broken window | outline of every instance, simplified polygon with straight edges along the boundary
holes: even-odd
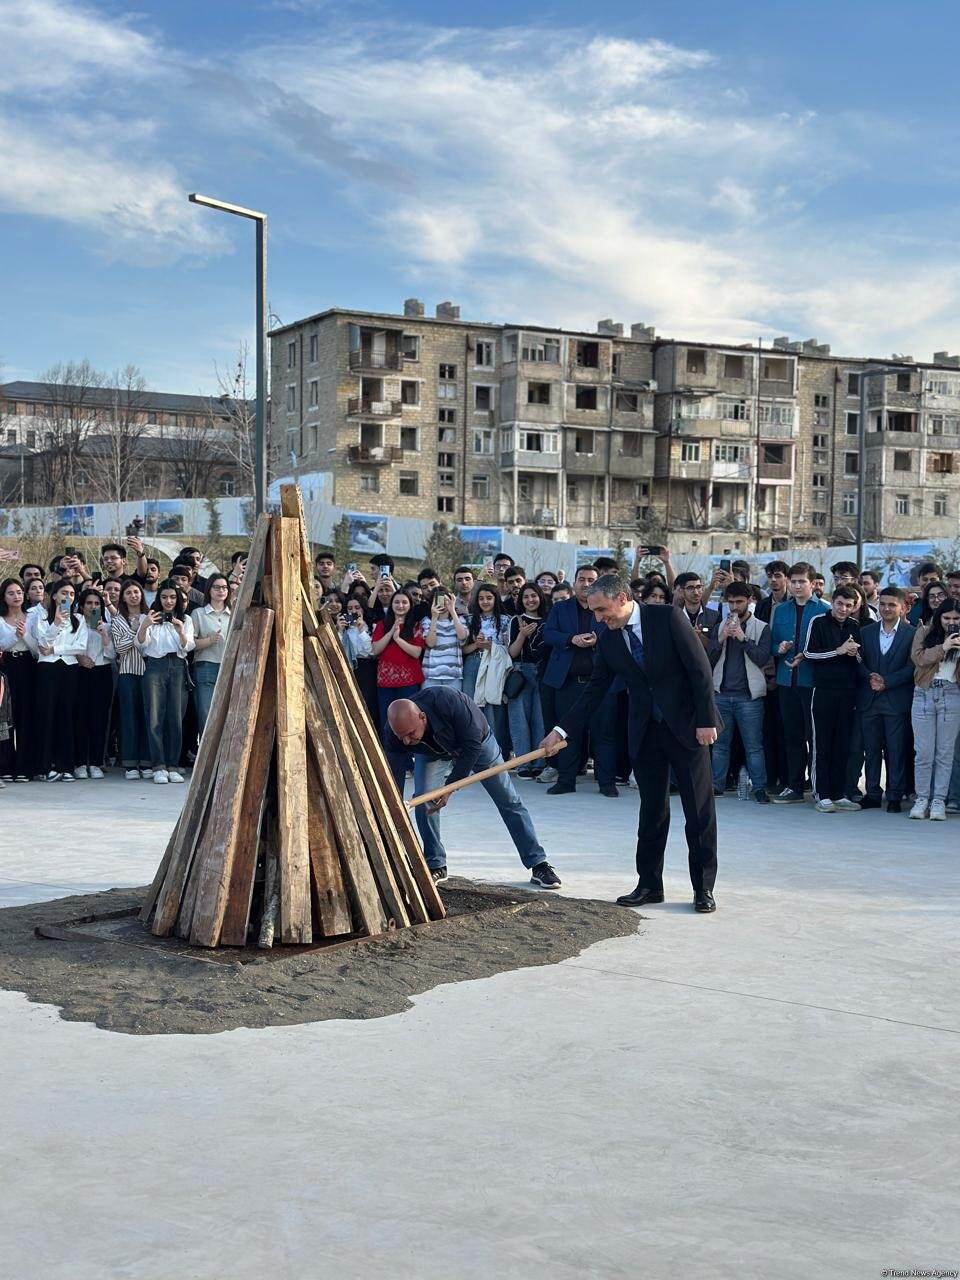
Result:
[[[894,471],[908,471],[912,470],[912,454],[908,451],[894,451]]]
[[[404,360],[419,361],[419,347],[420,341],[419,336],[412,334],[402,334],[400,341],[400,348]]]
[[[419,428],[412,426],[400,427],[400,447],[406,451],[416,452],[419,451]]]
[[[844,475],[857,475],[859,472],[859,455],[856,453],[849,452],[844,454]]]
[[[954,470],[954,454],[946,452],[941,452],[932,454],[929,461],[929,471],[936,474],[952,474]]]
[[[706,351],[699,349],[688,349],[686,353],[686,372],[694,374],[705,374],[706,370]]]
[[[456,444],[456,429],[451,427],[440,427],[438,430],[438,444]]]
[[[592,386],[576,386],[575,401],[577,410],[597,410],[598,391],[596,387]]]
[[[845,415],[845,433],[851,435],[857,435],[859,432],[859,427],[860,417],[859,412],[847,411]]]
[[[360,442],[361,446],[374,448],[382,446],[383,442],[383,425],[379,423],[362,423],[360,427]]]
[[[913,432],[916,428],[916,415],[908,412],[900,412],[888,411],[887,418],[887,430],[899,432]]]
[[[574,434],[574,453],[579,454],[592,455],[595,450],[595,433],[592,431],[581,431]]]
[[[418,405],[420,401],[420,386],[419,382],[411,380],[402,380],[400,385],[401,393],[401,402],[405,405]]]
[[[529,382],[527,389],[527,404],[549,405],[551,400],[551,384],[548,382]]]
[[[419,477],[417,472],[402,472],[399,474],[398,487],[399,494],[403,496],[417,496],[419,492]]]
[[[476,411],[490,411],[493,407],[493,388],[489,386],[479,385],[474,387],[474,407]]]
[[[621,439],[620,452],[622,456],[629,457],[638,457],[642,456],[643,448],[643,435],[639,432],[623,432]]]
[[[741,379],[745,377],[745,357],[741,355],[730,355],[728,354],[723,356],[723,377],[730,379]]]
[[[761,377],[768,381],[790,382],[790,361],[780,358],[764,357],[762,367]]]
[[[492,368],[494,365],[494,342],[487,340],[483,340],[476,343],[475,365],[478,367],[487,367]]]
[[[762,460],[765,464],[772,465],[783,465],[787,460],[786,451],[786,447],[782,445],[764,444],[762,450]]]
[[[615,406],[618,411],[625,412],[635,413],[639,411],[639,394],[635,392],[617,391],[615,399]]]
[[[861,375],[858,373],[847,373],[847,392],[848,396],[859,396],[860,392],[860,379]]]
[[[575,359],[577,367],[586,368],[599,368],[600,361],[599,357],[600,351],[600,344],[596,342],[578,341],[576,345]]]
[[[900,373],[896,375],[896,390],[899,392],[910,392],[911,388],[911,374],[907,373]]]

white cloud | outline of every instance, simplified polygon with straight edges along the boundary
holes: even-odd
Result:
[[[69,89],[76,89],[97,75],[119,73],[127,77],[142,75],[152,67],[158,51],[151,38],[136,31],[123,22],[104,20],[92,9],[62,0],[0,0],[0,47],[5,50],[3,74],[0,78],[0,94],[38,93],[45,96]]]

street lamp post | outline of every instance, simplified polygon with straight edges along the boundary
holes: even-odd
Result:
[[[857,496],[856,531],[856,563],[862,568],[865,522],[864,514],[866,477],[865,478],[867,415],[867,379],[873,377],[884,377],[903,372],[903,368],[883,366],[862,371],[860,378],[860,412],[859,419]],[[883,402],[881,402],[881,415],[883,412]]]
[[[255,221],[256,235],[256,401],[254,467],[255,514],[260,515],[265,510],[266,490],[266,330],[267,326],[266,307],[266,236],[267,214],[195,193],[190,193],[188,201]]]

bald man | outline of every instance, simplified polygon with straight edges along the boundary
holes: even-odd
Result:
[[[482,712],[471,699],[458,690],[440,686],[420,690],[413,698],[395,700],[389,708],[385,749],[397,785],[402,795],[406,764],[411,751],[414,756],[414,791],[418,794],[444,786],[503,762],[499,747]],[[522,803],[507,771],[481,783],[498,809],[524,865],[530,872],[530,884],[540,888],[559,889],[561,882],[537,838],[530,815]],[[427,864],[436,883],[447,880],[447,855],[440,837],[439,812],[451,797],[444,797],[430,805],[420,805],[414,810]]]

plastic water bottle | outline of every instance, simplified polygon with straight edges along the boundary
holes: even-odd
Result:
[[[752,796],[752,784],[746,766],[741,766],[738,777],[738,799],[744,801],[750,800]]]

